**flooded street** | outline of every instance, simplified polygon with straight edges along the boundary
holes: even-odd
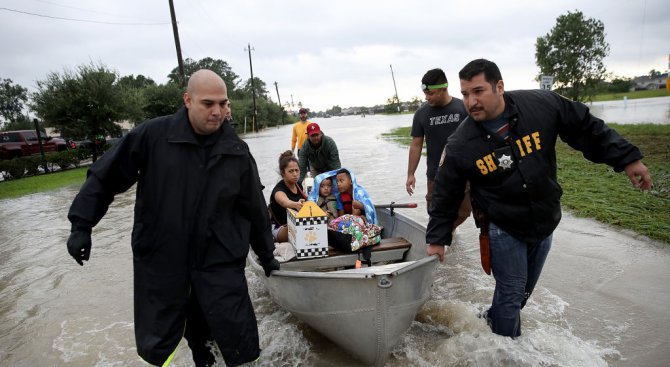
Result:
[[[593,114],[609,123],[631,124],[638,123],[653,123],[670,124],[670,97],[659,97],[655,98],[635,99],[621,101],[595,102],[589,105]]]
[[[431,299],[425,305],[386,365],[390,367],[416,366],[667,366],[670,349],[670,249],[638,235],[615,230],[592,220],[576,218],[566,213],[554,236],[554,244],[537,287],[522,315],[522,336],[516,340],[493,335],[477,314],[489,306],[495,281],[480,269],[477,231],[471,218],[458,228],[445,265],[438,268]],[[70,228],[66,213],[78,187],[67,188],[0,202],[0,366],[146,366],[136,354],[133,331],[131,234],[134,190],[118,196],[106,216],[94,230],[91,260],[81,268],[67,253],[65,244]],[[411,199],[404,190],[408,149],[380,136],[393,128],[411,125],[412,115],[316,119],[325,134],[336,140],[343,166],[352,169],[376,203],[416,201],[420,207],[402,212],[423,224],[428,223],[425,208],[425,157],[417,170],[417,191]],[[247,271],[251,295],[257,313],[263,353],[254,366],[358,366],[356,361],[272,302],[258,277]],[[290,148],[290,125],[244,136],[258,164],[267,197],[279,178],[277,160],[282,151]],[[190,353],[183,340],[172,366],[192,366]]]

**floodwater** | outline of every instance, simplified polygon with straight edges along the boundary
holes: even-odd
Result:
[[[476,227],[470,219],[457,229],[454,245],[448,250],[446,264],[438,267],[432,295],[398,346],[393,351],[388,366],[668,366],[670,344],[670,249],[633,233],[619,231],[589,219],[575,218],[567,214],[554,235],[554,244],[534,294],[522,314],[523,335],[516,340],[493,335],[477,314],[489,306],[495,281],[480,269]],[[119,196],[93,233],[92,259],[80,268],[67,253],[65,243],[70,229],[65,215],[78,186],[0,202],[0,366],[145,366],[137,356],[133,336],[131,231],[134,190]],[[419,173],[416,194],[409,198],[404,188],[408,149],[380,136],[395,127],[411,125],[412,115],[329,118],[317,120],[325,134],[335,137],[343,165],[353,170],[377,203],[417,201],[418,209],[406,209],[403,213],[425,224],[425,176]],[[355,360],[272,302],[260,278],[248,270],[250,293],[257,313],[263,354],[255,366],[358,366]],[[259,165],[266,196],[279,178],[276,165],[279,154],[290,147],[290,125],[244,136]],[[183,340],[172,366],[191,366],[190,353]],[[425,171],[423,158],[418,173]]]
[[[647,123],[651,123],[670,124],[670,97],[659,97],[655,98],[635,99],[620,101],[595,102],[589,105],[592,113],[596,116],[608,122],[624,124]]]

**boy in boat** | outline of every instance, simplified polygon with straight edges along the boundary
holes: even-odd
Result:
[[[347,214],[351,214],[359,216],[364,216],[365,212],[365,208],[361,202],[354,199],[353,194],[353,184],[349,170],[341,169],[337,172],[336,179],[337,187],[340,193],[340,199],[343,207],[338,210],[338,215],[341,216]]]

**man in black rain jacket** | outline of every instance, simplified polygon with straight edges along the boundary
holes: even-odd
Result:
[[[224,121],[229,106],[225,82],[211,70],[199,70],[190,77],[182,108],[177,113],[147,121],[135,128],[90,168],[86,180],[71,206],[68,217],[72,224],[72,231],[67,244],[69,252],[81,266],[89,258],[91,243],[91,230],[103,217],[116,194],[124,192],[137,182],[132,244],[134,268],[135,332],[138,354],[152,365],[162,365],[170,359],[183,335],[187,340],[197,366],[207,366],[216,363],[208,345],[209,340],[216,342],[228,366],[234,366],[257,359],[260,354],[257,323],[248,292],[244,270],[250,243],[268,275],[280,266],[272,255],[274,248],[266,205],[255,162],[246,145]]]

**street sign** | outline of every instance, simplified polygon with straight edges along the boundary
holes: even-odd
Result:
[[[552,90],[552,88],[554,77],[552,76],[542,75],[540,78],[540,89],[547,90]]]

